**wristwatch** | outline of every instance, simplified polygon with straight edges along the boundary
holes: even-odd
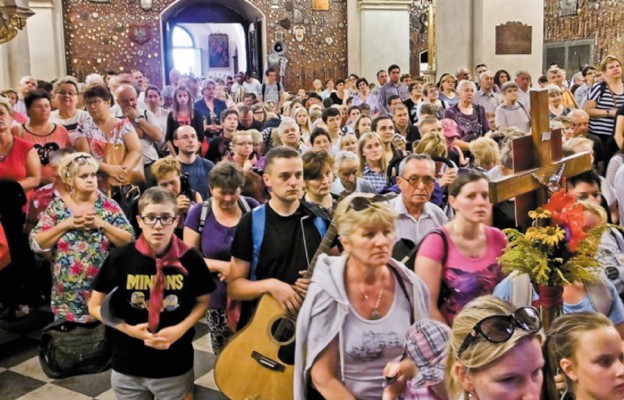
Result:
[[[140,117],[135,117],[137,118],[134,118],[133,122],[136,126],[137,125],[140,123],[141,119]]]

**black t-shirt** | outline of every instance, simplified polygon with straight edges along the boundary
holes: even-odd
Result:
[[[237,127],[237,131],[256,130],[261,131],[262,129],[262,124],[258,121],[254,119],[249,127],[245,127],[239,123],[239,124]]]
[[[413,102],[414,101],[410,98],[406,99],[408,100],[403,101],[403,103],[407,108],[408,106],[410,122],[415,125],[418,123],[418,113],[417,115],[418,108],[418,104]]]
[[[319,232],[313,222],[313,215],[312,217],[302,204],[293,215],[285,217],[278,215],[266,202],[266,223],[256,271],[256,280],[274,278],[292,285],[300,276],[298,271],[307,269],[308,265],[322,240]],[[241,218],[234,237],[231,249],[232,256],[251,263],[253,256],[253,242],[251,226],[252,213],[247,213]],[[244,326],[252,315],[258,301],[246,301],[242,303],[239,327]],[[303,229],[305,234],[302,234],[302,223]]]
[[[151,286],[156,273],[155,261],[136,250],[135,244],[131,243],[125,246],[113,249],[110,253],[92,284],[93,289],[98,292],[107,293],[118,287],[117,291],[111,301],[111,312],[131,325],[147,322]],[[142,341],[131,337],[115,329],[110,329],[113,343],[113,357],[112,368],[116,371],[124,374],[149,378],[158,378],[178,376],[183,374],[193,367],[193,352],[192,341],[195,329],[191,328],[167,350],[158,350],[145,346]],[[215,289],[215,285],[200,253],[192,248],[180,258],[180,262],[188,272],[186,276],[176,268],[164,268],[165,280],[165,288],[159,326],[159,330],[179,323],[187,317],[196,303],[196,298],[209,293]]]
[[[594,164],[597,166],[598,162],[605,161],[605,149],[603,144],[601,140],[598,136],[588,133],[587,138],[591,140],[595,144],[593,145],[594,159]]]

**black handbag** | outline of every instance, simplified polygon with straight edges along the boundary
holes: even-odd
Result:
[[[104,371],[110,368],[112,359],[112,347],[107,337],[104,325],[98,322],[84,324],[61,320],[53,322],[44,328],[41,339],[39,354],[39,361],[44,372],[49,378],[60,379],[76,375],[96,373]]]

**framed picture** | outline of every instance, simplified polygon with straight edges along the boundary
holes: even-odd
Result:
[[[229,42],[227,34],[210,34],[208,40],[209,40],[208,47],[209,68],[229,68]]]
[[[577,0],[560,0],[561,14],[561,16],[577,15]]]
[[[323,11],[328,11],[329,9],[329,0],[312,0],[312,10]]]

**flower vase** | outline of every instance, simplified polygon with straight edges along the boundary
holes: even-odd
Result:
[[[563,287],[561,286],[538,285],[537,288],[539,296],[539,300],[538,301],[540,314],[544,331],[548,331],[552,325],[553,321],[558,317],[563,314]]]

